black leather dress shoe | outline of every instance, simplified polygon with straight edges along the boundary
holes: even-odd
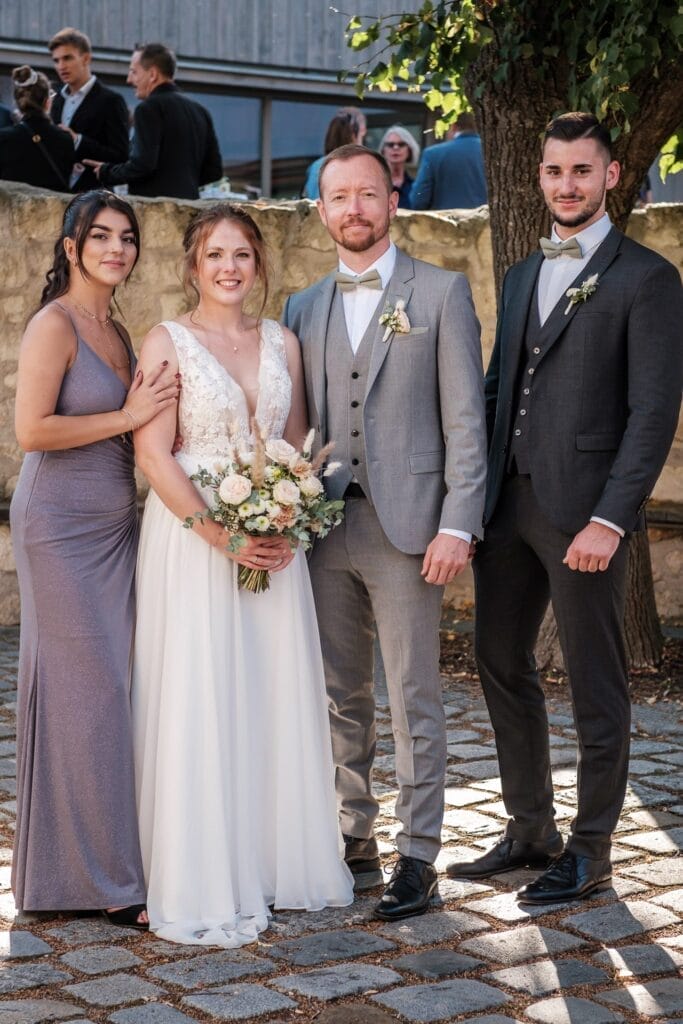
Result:
[[[373,887],[382,884],[383,878],[377,842],[373,835],[366,839],[343,835],[345,847],[344,858],[346,864],[354,877],[354,889],[360,890]]]
[[[446,866],[446,873],[449,877],[470,879],[483,878],[528,866],[542,868],[547,867],[551,861],[562,853],[564,843],[558,832],[553,838],[537,842],[527,842],[505,837],[486,853],[472,861],[466,862],[452,862]]]
[[[532,882],[521,888],[517,894],[518,901],[527,904],[542,904],[559,902],[586,897],[591,894],[611,887],[612,867],[609,858],[601,859],[593,859],[566,851],[555,860],[545,872]]]
[[[416,858],[401,855],[394,868],[392,876],[379,903],[374,910],[374,916],[381,919],[393,921],[421,914],[427,909],[430,899],[437,887],[437,874],[433,865]]]

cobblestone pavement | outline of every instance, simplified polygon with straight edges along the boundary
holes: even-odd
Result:
[[[482,699],[468,679],[449,680],[443,693],[449,724],[449,757],[438,899],[426,915],[391,926],[369,917],[380,890],[360,894],[352,907],[316,913],[279,912],[260,943],[232,952],[171,945],[133,931],[113,928],[100,917],[15,915],[9,880],[15,790],[14,716],[17,633],[0,630],[0,929],[0,1024],[30,1024],[63,1020],[76,1024],[181,1024],[193,1021],[312,1022],[319,1024],[388,1024],[392,1022],[476,1022],[480,1024],[607,1024],[637,1021],[664,1024],[683,1019],[683,770],[683,728],[680,705],[672,701],[635,705],[630,785],[614,848],[614,889],[584,901],[524,910],[514,900],[514,890],[533,875],[522,871],[478,884],[449,880],[442,871],[447,861],[485,849],[500,832],[504,816],[491,729]],[[554,775],[560,826],[567,826],[575,799],[575,739],[568,702],[563,695],[550,702]],[[395,791],[391,734],[386,704],[380,701],[377,791],[383,806],[377,834],[389,862],[395,825],[392,814]]]

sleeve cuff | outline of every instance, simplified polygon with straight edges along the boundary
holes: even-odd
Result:
[[[593,516],[590,521],[598,523],[607,527],[615,531],[622,539],[625,535],[625,531],[622,528],[615,524],[607,520],[603,519],[599,517]]]
[[[444,534],[456,537],[470,544],[472,540],[472,534],[457,530],[443,528],[439,530],[439,534]]]

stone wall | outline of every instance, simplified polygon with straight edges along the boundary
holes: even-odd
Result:
[[[0,183],[0,307],[3,328],[0,337],[0,487],[5,503],[12,495],[22,460],[12,428],[17,352],[24,324],[37,303],[58,232],[66,197],[20,185]],[[134,204],[141,223],[143,243],[142,254],[131,282],[120,291],[119,302],[128,329],[136,345],[153,324],[176,315],[186,306],[178,276],[182,233],[198,203],[136,199]],[[392,230],[394,241],[412,255],[468,275],[481,324],[484,361],[489,357],[495,330],[495,300],[488,216],[484,210],[450,213],[413,213],[400,211]],[[265,314],[278,318],[286,297],[328,272],[335,264],[334,248],[311,202],[254,203],[249,207],[269,244],[271,288]],[[633,213],[628,233],[683,268],[683,206],[661,205]],[[680,536],[659,532],[652,548],[660,613],[669,618],[683,617],[683,560],[680,556]],[[655,501],[683,511],[683,421],[677,439],[655,492]],[[18,621],[18,601],[7,525],[0,527],[0,625]],[[449,596],[456,602],[471,597],[471,584],[466,578]]]

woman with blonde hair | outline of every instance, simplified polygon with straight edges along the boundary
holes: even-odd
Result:
[[[20,119],[17,124],[0,130],[0,178],[59,191],[69,191],[69,178],[74,160],[74,147],[71,135],[52,124],[49,114],[53,95],[47,77],[26,64],[12,71],[15,104],[20,114]]]
[[[420,156],[420,147],[410,132],[403,126],[396,124],[387,129],[381,139],[378,150],[388,163],[391,173],[393,185],[399,196],[399,207],[410,208],[410,192],[414,179],[407,173],[406,166],[416,167]]]

